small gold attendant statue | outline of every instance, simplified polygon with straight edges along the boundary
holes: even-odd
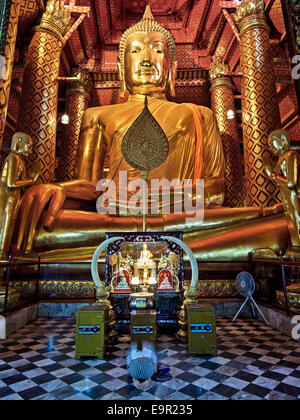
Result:
[[[278,185],[285,205],[285,214],[288,222],[288,226],[292,241],[294,246],[300,246],[300,240],[299,235],[300,223],[299,219],[300,211],[299,195],[300,191],[298,172],[299,172],[297,153],[290,150],[290,136],[288,132],[284,130],[274,130],[269,136],[268,141],[270,151],[279,158],[275,168],[270,159],[266,158],[264,160],[266,174]]]
[[[26,176],[26,172],[25,165],[21,156],[27,156],[31,152],[32,146],[32,140],[29,135],[22,133],[15,133],[12,140],[11,150],[4,163],[0,178],[0,218],[1,222],[0,239],[0,258],[6,261],[8,256],[20,201],[21,188],[30,186],[35,183],[39,173],[40,167],[40,163],[36,162],[28,179]]]

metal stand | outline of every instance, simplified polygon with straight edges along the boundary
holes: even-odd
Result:
[[[141,177],[144,182],[143,183],[142,193],[142,197],[143,217],[143,232],[146,232],[147,230],[147,223],[148,203],[148,191],[147,186],[148,176],[148,172],[147,170],[143,170],[142,172],[141,170]]]
[[[260,314],[267,325],[270,326],[270,325],[266,319],[262,312],[254,300],[252,296],[248,296],[239,310],[235,316],[233,320],[234,323],[236,319],[248,301],[249,300],[251,304],[253,312],[254,315],[255,313],[253,306],[254,303],[254,305]]]

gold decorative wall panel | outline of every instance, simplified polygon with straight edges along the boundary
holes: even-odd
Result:
[[[0,148],[1,150],[5,128],[5,124],[7,113],[9,96],[10,92],[12,75],[14,59],[15,47],[17,34],[19,15],[20,4],[20,0],[13,0],[11,4],[6,43],[5,54],[5,60],[6,70],[5,79],[0,79]]]
[[[266,175],[264,171],[263,157],[272,158],[267,143],[268,135],[274,130],[280,127],[281,123],[276,90],[273,60],[271,53],[269,36],[270,30],[266,23],[263,11],[264,3],[259,0],[251,2],[247,0],[241,4],[236,15],[236,21],[239,25],[241,36],[240,59],[243,76],[242,81],[243,136],[244,144],[245,177],[246,189],[246,201],[248,206],[271,206],[280,201],[279,196],[279,191],[275,185]]]
[[[44,299],[48,300],[53,299],[66,299],[70,300],[75,299],[95,299],[95,289],[93,281],[64,281],[50,280],[52,281],[40,280],[38,288],[38,294],[36,294],[37,288],[37,283],[33,280],[27,280],[25,281],[12,281],[11,286],[13,290],[21,295],[21,299],[27,299],[36,297],[40,299]]]

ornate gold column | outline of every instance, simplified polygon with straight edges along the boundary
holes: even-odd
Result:
[[[50,0],[47,4],[47,9],[42,18],[39,26],[35,28],[35,32],[29,47],[25,67],[18,123],[18,130],[31,135],[33,142],[33,152],[30,157],[29,168],[35,160],[39,160],[42,164],[41,171],[38,182],[43,183],[49,183],[54,180],[56,138],[58,84],[57,79],[59,72],[60,57],[62,49],[65,43],[64,36],[70,27],[70,13],[59,0]]]
[[[1,150],[4,132],[7,113],[9,96],[10,92],[12,75],[14,60],[15,47],[17,34],[18,22],[19,18],[20,0],[7,0],[5,6],[9,12],[9,3],[10,5],[10,12],[7,17],[9,18],[8,25],[7,34],[4,55],[5,59],[5,63],[0,63],[0,67],[3,65],[5,64],[5,68],[2,75],[2,69],[0,68],[0,150]],[[2,79],[3,74],[4,78]]]
[[[270,31],[264,15],[265,7],[263,0],[244,0],[236,11],[235,20],[239,27],[241,39],[240,53],[241,67],[243,75],[242,86],[243,131],[245,171],[246,199],[248,206],[271,206],[280,201],[278,188],[266,175],[264,171],[263,157],[272,158],[267,142],[268,136],[273,130],[280,128],[281,124],[275,81],[275,75],[269,37]]]
[[[73,77],[78,77],[78,81],[73,81],[69,83],[67,90],[66,109],[65,108],[66,113],[69,117],[69,124],[65,125],[64,127],[59,154],[59,162],[56,174],[57,180],[60,181],[72,180],[74,176],[77,152],[81,126],[84,113],[88,107],[90,99],[90,94],[92,86],[92,80],[88,71],[79,68],[72,70],[71,75]]]
[[[225,184],[226,192],[224,205],[231,207],[241,207],[245,206],[245,191],[242,158],[240,147],[239,136],[234,98],[234,87],[229,76],[225,75],[229,73],[229,67],[225,64],[220,62],[211,64],[210,72],[212,108],[216,116],[223,145],[225,161]]]

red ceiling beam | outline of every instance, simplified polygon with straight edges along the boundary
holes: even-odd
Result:
[[[276,0],[269,0],[267,4],[266,3],[265,11],[268,15],[269,14],[271,9],[274,4]]]
[[[198,45],[201,37],[204,30],[205,24],[208,18],[211,11],[212,5],[212,0],[208,0],[205,5],[204,11],[203,12],[201,21],[198,28],[197,34],[195,40],[195,44]]]
[[[222,14],[220,14],[218,22],[216,29],[215,35],[212,40],[208,46],[208,53],[211,57],[213,55],[216,48],[219,43],[221,38],[226,24],[226,20],[224,15]]]
[[[227,60],[227,58],[231,51],[234,45],[234,43],[236,39],[235,35],[233,35],[227,49],[225,54],[223,58],[223,62],[226,62]]]

